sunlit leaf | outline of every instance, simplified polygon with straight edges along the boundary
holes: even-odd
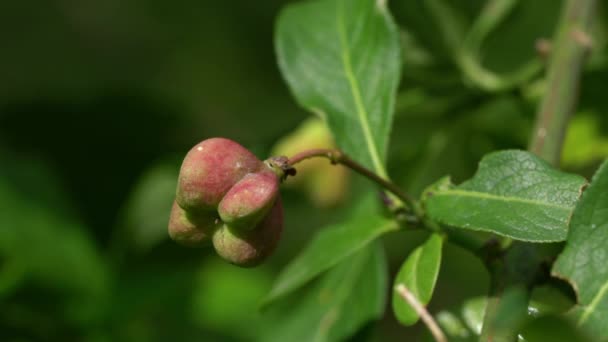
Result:
[[[360,329],[362,325],[371,320],[380,318],[384,311],[386,295],[387,277],[387,267],[383,249],[379,242],[375,242],[361,249],[329,271],[321,278],[320,283],[316,286],[302,299],[301,304],[289,309],[262,337],[260,341],[339,341],[347,339]]]
[[[461,312],[464,321],[471,331],[480,336],[482,330],[483,324],[483,317],[484,319],[487,303],[487,297],[476,297],[468,300],[463,304]]]
[[[437,322],[441,327],[446,335],[450,338],[450,341],[455,340],[460,341],[472,337],[472,335],[459,317],[448,311],[442,311],[437,313],[435,319],[436,317]]]
[[[449,189],[433,192],[426,202],[426,208],[430,217],[442,223],[461,228],[491,232],[520,240],[538,242],[562,241],[566,238],[569,219],[586,181],[580,176],[569,174],[553,169],[549,164],[528,152],[512,150],[492,153],[483,158],[474,177],[458,186]]]
[[[571,167],[581,168],[595,161],[601,160],[608,157],[608,137],[601,135],[600,129],[601,125],[597,116],[590,115],[590,113],[577,113],[569,123],[562,152],[561,164],[565,167]]]
[[[300,254],[286,266],[279,276],[272,289],[264,302],[267,304],[295,290],[322,273],[355,253],[381,235],[397,228],[397,224],[393,221],[368,213],[364,215],[359,214],[334,226],[323,229]]]
[[[421,304],[426,305],[431,299],[440,268],[443,243],[443,237],[437,234],[433,234],[425,243],[418,247],[410,254],[401,267],[394,281],[394,285],[403,284],[418,300]],[[395,315],[399,322],[405,325],[412,325],[418,321],[419,316],[415,310],[395,291],[393,291],[392,300],[392,304]]]
[[[353,0],[317,0],[287,6],[280,14],[277,24],[275,42],[280,69],[298,102],[307,109],[320,115],[326,119],[339,147],[354,158],[382,175],[387,176],[384,167],[388,138],[392,122],[395,94],[400,77],[400,51],[398,30],[388,12],[385,1]]]
[[[570,229],[565,249],[554,264],[553,271],[554,275],[569,281],[573,286],[577,294],[578,305],[573,311],[577,324],[590,331],[597,339],[602,340],[608,339],[608,331],[606,327],[608,323],[608,267],[608,216],[608,161],[605,161],[594,176],[589,186],[584,193],[574,212],[570,225]]]

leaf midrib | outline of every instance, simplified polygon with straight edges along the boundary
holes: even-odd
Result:
[[[266,305],[290,292],[314,278],[323,272],[334,266],[344,259],[361,249],[366,244],[374,240],[384,233],[398,228],[397,222],[390,220],[392,221],[387,221],[380,225],[374,230],[373,234],[352,247],[350,251],[340,258],[332,261],[329,265],[325,265],[320,272],[315,272],[314,276],[307,275],[305,278],[298,273],[290,278],[295,278],[299,281],[276,281],[281,286],[274,287],[271,289],[269,295],[263,300],[262,305]],[[286,268],[287,268],[293,264],[288,264]],[[309,244],[305,249],[310,248]],[[281,273],[278,280],[281,280]]]
[[[341,295],[335,303],[328,308],[326,314],[322,316],[321,323],[314,341],[323,341],[327,339],[331,330],[340,317],[342,312],[341,308],[346,302],[355,288],[353,281],[346,281],[341,283],[341,284],[335,291]],[[357,260],[349,264],[349,269],[345,278],[351,280],[357,279],[360,275],[361,271],[367,260]],[[370,253],[363,251],[368,254],[365,258],[373,258],[373,252]]]
[[[583,313],[577,323],[579,326],[583,324],[589,317],[593,312],[602,299],[608,292],[608,281],[606,281],[602,286],[596,295],[592,300],[589,305],[584,308]]]
[[[375,169],[382,178],[387,178],[387,174],[378,154],[378,150],[372,135],[369,122],[369,116],[363,102],[358,81],[355,75],[352,65],[351,58],[349,53],[350,49],[347,38],[344,20],[344,13],[343,3],[339,2],[337,13],[338,31],[342,52],[341,56],[343,69],[349,84],[355,105],[359,122],[362,128],[370,156]]]
[[[464,190],[453,189],[450,190],[439,192],[434,193],[433,196],[452,196],[473,197],[493,200],[505,202],[510,202],[526,204],[532,204],[540,206],[550,207],[559,209],[567,211],[572,211],[573,207],[535,200],[518,197],[505,196],[501,196],[483,192]]]
[[[416,250],[414,256],[413,261],[411,281],[412,281],[411,285],[411,291],[417,298],[420,302],[420,294],[418,284],[417,282],[418,278],[418,266],[422,252],[422,248]]]

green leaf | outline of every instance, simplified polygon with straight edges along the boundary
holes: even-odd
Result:
[[[528,305],[528,312],[530,316],[537,317],[550,314],[560,314],[565,312],[571,308],[576,303],[560,289],[553,286],[544,285],[533,288]]]
[[[492,300],[499,300],[496,306],[493,319],[490,324],[490,329],[482,329],[482,337],[485,335],[489,337],[492,336],[498,340],[498,336],[517,335],[513,332],[519,331],[527,319],[527,305],[528,297],[525,289],[519,286],[515,286],[505,290],[500,299],[493,298]]]
[[[49,167],[45,164],[26,157],[17,158],[0,151],[0,199],[0,260],[2,264],[0,268],[0,298],[12,295],[20,286],[34,284],[40,293],[56,293],[52,298],[47,298],[49,310],[53,310],[52,315],[65,314],[62,318],[72,322],[81,323],[96,319],[104,309],[109,293],[109,277],[108,270],[85,226],[75,217],[60,182]],[[41,312],[41,318],[49,312]]]
[[[441,311],[436,314],[436,318],[437,322],[451,341],[457,341],[466,340],[472,337],[472,335],[466,327],[460,318],[454,314],[448,311]]]
[[[482,331],[487,302],[486,296],[480,296],[467,299],[464,303],[459,304],[454,307],[445,309],[437,313],[435,317],[437,321],[444,331],[451,342],[467,342],[478,341]],[[427,341],[431,341],[430,337]]]
[[[568,126],[564,143],[564,147],[562,152],[561,165],[567,168],[576,168],[580,169],[594,162],[601,161],[608,156],[608,137],[601,135],[601,129],[602,125],[597,114],[590,112],[580,112],[574,115]]]
[[[475,84],[485,90],[490,91],[503,91],[510,88],[527,81],[541,70],[543,64],[532,54],[532,59],[508,72],[503,74],[498,74],[482,65],[481,51],[482,43],[491,32],[503,21],[508,17],[517,5],[518,1],[514,0],[504,0],[500,1],[488,2],[472,25],[466,38],[463,42],[459,52],[457,61],[464,74]],[[503,56],[506,52],[506,49],[500,49]],[[521,40],[522,34],[517,37]]]
[[[384,233],[397,229],[397,225],[394,221],[388,220],[376,215],[367,213],[366,215],[358,215],[335,226],[326,228],[320,232],[304,250],[284,268],[264,302],[267,304],[293,291],[356,252]]]
[[[212,258],[205,261],[197,272],[194,289],[190,300],[192,307],[193,321],[206,330],[227,332],[232,337],[242,340],[251,340],[253,336],[260,333],[264,327],[258,309],[259,301],[266,293],[271,284],[272,278],[268,268],[261,267],[252,272],[246,269],[236,267],[217,258]]]
[[[486,297],[475,297],[468,300],[462,305],[461,314],[465,323],[472,332],[477,335],[480,335],[483,327],[483,321],[488,301]]]
[[[608,339],[608,331],[606,327],[608,323],[608,271],[606,267],[608,260],[608,161],[605,161],[594,176],[588,188],[584,193],[574,212],[570,225],[570,229],[565,249],[558,258],[553,268],[553,274],[570,282],[577,293],[578,305],[573,312],[578,324],[591,332],[599,339],[603,340]]]
[[[338,341],[345,340],[356,332],[368,321],[382,317],[385,306],[387,279],[387,266],[382,246],[379,242],[375,242],[356,252],[348,259],[343,261],[324,275],[319,284],[315,287],[304,297],[298,305],[287,308],[288,312],[284,312],[278,321],[273,322],[272,329],[266,329],[266,333],[260,340],[265,342],[272,341]]]
[[[535,242],[549,242],[566,240],[569,218],[586,182],[584,178],[555,170],[549,164],[529,152],[511,150],[492,153],[483,158],[474,177],[458,186],[432,193],[425,204],[429,217],[441,223],[456,227],[490,232],[520,240]]]
[[[521,337],[520,341],[531,342],[541,341],[562,342],[586,342],[597,341],[586,336],[569,320],[563,316],[553,315],[544,315],[524,326],[519,335]]]
[[[398,30],[389,14],[385,1],[355,0],[320,0],[287,6],[278,17],[275,41],[280,69],[300,105],[320,115],[326,119],[339,147],[352,157],[365,165],[374,169],[382,176],[386,176],[384,165],[388,139],[392,122],[395,95],[400,77],[400,51]]]
[[[426,305],[430,301],[436,282],[440,268],[443,242],[443,237],[437,234],[433,234],[424,244],[416,248],[408,257],[400,269],[394,281],[394,286],[402,284],[415,296],[422,305]],[[418,321],[419,317],[415,310],[394,290],[392,300],[393,310],[399,322],[405,325],[412,325]]]
[[[168,164],[167,162],[158,164],[152,166],[140,177],[132,192],[125,208],[126,224],[130,233],[133,244],[136,250],[142,252],[146,251],[168,238],[167,227],[168,219],[175,196],[175,192],[179,170],[174,163]]]

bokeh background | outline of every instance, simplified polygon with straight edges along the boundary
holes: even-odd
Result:
[[[167,240],[166,227],[181,159],[190,147],[206,137],[221,136],[236,140],[264,159],[277,150],[328,143],[329,138],[294,101],[280,75],[273,48],[273,25],[278,12],[288,1],[255,1],[24,0],[0,2],[0,341],[208,341],[297,340],[297,332],[280,328],[301,296],[297,294],[266,313],[258,312],[258,304],[283,266],[301,250],[317,230],[337,221],[359,200],[365,181],[318,162],[308,169],[310,180],[284,188],[286,227],[280,247],[265,265],[254,269],[240,269],[223,262],[209,249],[186,249]],[[446,173],[459,182],[472,174],[481,155],[496,149],[525,148],[538,102],[543,92],[543,70],[496,92],[477,85],[457,64],[454,50],[456,27],[468,29],[486,1],[443,1],[390,1],[391,11],[402,29],[404,67],[389,154],[389,171],[395,181],[414,195]],[[584,72],[580,105],[567,136],[562,167],[589,176],[600,160],[608,155],[608,56],[606,49],[608,7],[602,2],[593,30],[594,48]],[[551,39],[562,1],[520,1],[480,46],[481,63],[489,70],[505,79],[528,63],[544,64],[546,58],[535,49],[541,39]],[[486,293],[487,276],[480,262],[456,247],[448,246],[431,312],[457,307],[465,300]],[[425,330],[420,325],[406,329],[397,325],[388,305],[384,319],[363,328],[352,340],[419,340]],[[419,232],[399,232],[384,239],[392,275],[408,253],[426,236]]]

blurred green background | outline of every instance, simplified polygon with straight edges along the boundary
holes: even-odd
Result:
[[[353,176],[350,191],[330,207],[307,192],[291,187],[284,190],[286,225],[280,248],[262,268],[240,269],[223,262],[212,251],[183,248],[166,239],[166,226],[182,156],[198,141],[215,136],[231,137],[264,159],[280,140],[310,115],[297,107],[279,73],[273,49],[273,25],[278,12],[288,1],[250,1],[24,0],[0,2],[0,335],[1,341],[240,341],[297,338],[297,331],[289,331],[289,314],[300,300],[298,295],[262,314],[257,308],[279,270],[308,242],[316,230],[339,220],[360,197],[361,180]],[[419,194],[425,186],[447,173],[459,182],[472,174],[480,157],[491,150],[526,147],[536,108],[543,91],[542,69],[502,89],[487,89],[461,67],[456,57],[464,36],[479,15],[485,1],[423,1],[390,1],[391,11],[402,29],[404,72],[399,93],[389,156],[389,174],[410,193]],[[583,76],[580,107],[568,132],[562,167],[588,177],[600,160],[608,155],[608,55],[606,49],[608,7],[602,2],[594,28],[594,48]],[[503,18],[477,48],[479,64],[505,80],[529,63],[544,64],[544,59],[535,50],[538,39],[551,39],[562,1],[549,0],[521,1]],[[487,276],[479,261],[456,247],[448,246],[431,312],[454,307],[487,291]],[[406,329],[398,326],[388,306],[383,321],[364,327],[353,339],[387,341],[421,338],[422,326]],[[408,253],[426,236],[419,232],[399,232],[385,239],[392,276]]]

